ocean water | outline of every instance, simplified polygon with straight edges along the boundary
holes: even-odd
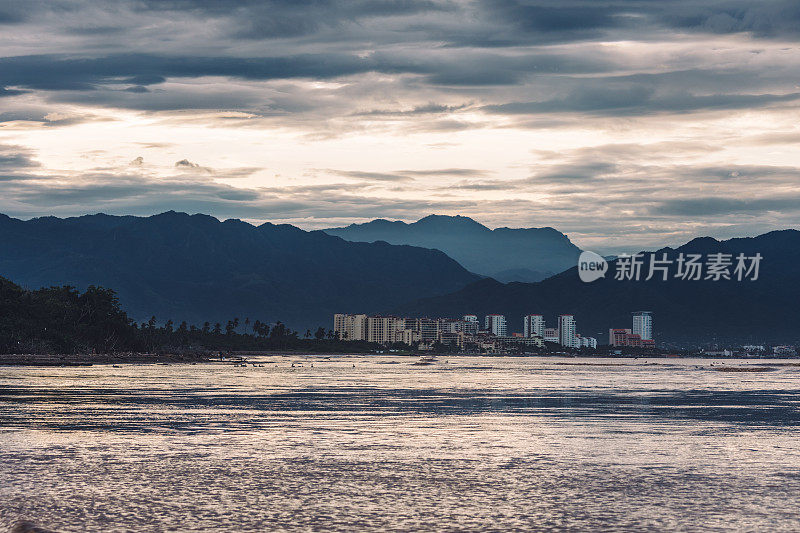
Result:
[[[388,356],[298,357],[257,357],[263,367],[237,367],[219,364],[102,366],[57,368],[0,368],[0,529],[21,518],[58,531],[403,531],[652,530],[800,531],[800,368],[795,361],[747,361],[440,357],[434,365],[413,365],[414,359]],[[765,372],[722,372],[730,366]]]

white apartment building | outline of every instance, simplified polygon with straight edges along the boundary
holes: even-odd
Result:
[[[485,316],[485,330],[494,335],[500,337],[505,337],[507,333],[506,319],[504,315],[493,314]]]
[[[633,326],[632,330],[633,334],[639,335],[642,340],[652,340],[652,312],[648,311],[633,312]]]
[[[544,337],[545,322],[543,316],[538,314],[533,314],[531,315],[526,315],[523,320],[523,337],[530,338],[534,336]]]
[[[418,332],[414,330],[410,329],[404,329],[395,332],[395,338],[394,342],[401,342],[410,345],[420,341],[420,336]]]
[[[578,334],[578,347],[584,347],[596,349],[597,347],[597,339],[593,337],[583,337]]]
[[[448,319],[437,319],[437,329],[438,333],[458,333],[463,332],[465,323],[463,321],[454,319]]]
[[[438,337],[439,325],[437,319],[424,318],[416,319],[416,330],[419,332],[421,341],[425,343],[433,343]]]
[[[464,328],[463,330],[466,335],[476,335],[478,330],[480,329],[478,317],[475,315],[464,315],[463,318]]]
[[[397,342],[398,337],[402,338],[405,327],[405,319],[391,316],[368,316],[366,320],[366,341],[382,344]]]
[[[573,315],[560,315],[558,318],[559,342],[562,346],[576,348],[578,345],[576,331],[576,323]]]
[[[366,327],[367,317],[365,314],[334,314],[334,330],[339,340],[366,340],[366,335],[367,325]]]

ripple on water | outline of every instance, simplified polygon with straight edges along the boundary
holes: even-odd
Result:
[[[59,531],[223,530],[260,531],[267,529],[352,531],[361,529],[442,530],[619,529],[800,530],[800,447],[796,446],[800,416],[797,405],[800,368],[769,362],[774,371],[759,373],[718,372],[702,361],[584,361],[537,358],[452,358],[424,368],[395,363],[399,358],[314,358],[314,367],[290,368],[295,356],[262,368],[205,365],[139,366],[0,370],[0,521],[8,525],[22,516]],[[744,368],[751,363],[740,361],[729,365]]]

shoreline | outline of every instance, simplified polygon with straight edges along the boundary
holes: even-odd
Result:
[[[141,353],[122,353],[118,354],[0,354],[0,367],[7,366],[67,367],[118,364],[148,364],[171,363],[190,363],[211,362],[211,356],[195,354],[163,354]]]
[[[762,360],[796,360],[800,359],[795,357],[762,358],[756,357],[705,357],[699,354],[680,357],[651,354],[647,355],[627,355],[610,357],[605,355],[531,354],[527,355],[475,354],[457,354],[393,353],[375,354],[353,353],[315,353],[267,350],[258,351],[199,354],[165,354],[143,353],[95,354],[0,354],[0,367],[86,367],[96,365],[151,364],[176,364],[221,363],[225,364],[250,363],[249,358],[262,356],[293,357],[301,356],[314,357],[356,357],[386,356],[411,359],[423,356],[442,358],[477,357],[527,357],[562,358],[578,360],[574,362],[555,362],[554,364],[567,366],[600,365],[610,365],[614,363],[580,362],[581,359],[656,359],[660,360],[667,359],[678,360],[682,359],[733,360],[751,360],[755,362]],[[796,363],[783,363],[779,366],[800,366],[800,361]]]

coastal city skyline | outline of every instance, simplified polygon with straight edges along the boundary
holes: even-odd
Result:
[[[506,317],[501,314],[487,314],[481,324],[477,315],[467,314],[459,318],[411,318],[385,315],[352,314],[338,313],[333,316],[333,333],[341,341],[363,341],[385,345],[398,343],[416,347],[423,350],[430,349],[435,343],[463,349],[469,347],[489,353],[505,349],[534,348],[544,348],[546,342],[557,344],[567,349],[598,348],[598,339],[590,336],[584,336],[577,332],[577,324],[573,314],[561,314],[557,316],[557,327],[548,329],[543,314],[528,314],[523,317],[523,332],[508,332]],[[608,345],[613,347],[656,348],[653,336],[653,314],[649,311],[632,312],[632,328],[609,328]]]

